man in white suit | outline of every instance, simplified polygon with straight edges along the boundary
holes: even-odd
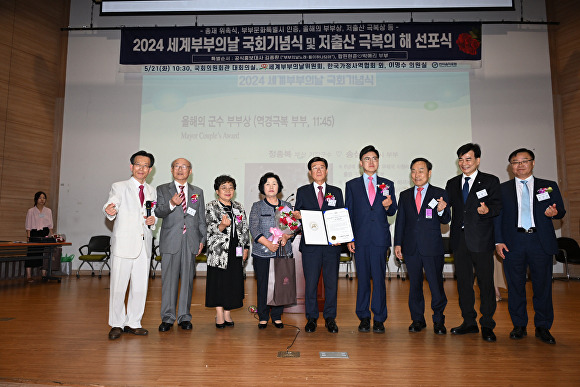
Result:
[[[112,328],[109,333],[109,339],[113,340],[119,338],[123,332],[139,335],[147,335],[148,331],[141,327],[141,321],[144,311],[147,293],[150,259],[152,244],[152,232],[156,219],[151,213],[146,210],[147,202],[156,202],[156,191],[145,181],[154,163],[154,155],[141,150],[130,157],[132,177],[128,180],[114,183],[109,194],[109,198],[103,208],[106,216],[109,220],[114,221],[113,234],[111,240],[111,258],[112,262],[110,284],[109,324]],[[129,281],[131,282],[126,310],[125,308],[125,298]]]
[[[172,162],[171,171],[174,181],[157,187],[157,193],[158,203],[155,209],[155,216],[163,219],[160,234],[160,252],[162,256],[162,280],[161,323],[158,330],[164,332],[169,331],[175,321],[184,330],[192,330],[190,309],[193,289],[193,279],[195,271],[195,257],[200,254],[206,239],[207,232],[203,191],[200,188],[187,183],[188,179],[192,172],[191,164],[187,159],[179,158]],[[177,304],[179,293],[179,304]]]

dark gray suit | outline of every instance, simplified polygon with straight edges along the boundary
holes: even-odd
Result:
[[[184,321],[191,321],[190,307],[191,303],[193,279],[195,270],[195,258],[198,252],[200,243],[205,243],[207,232],[203,191],[199,188],[187,183],[187,209],[190,213],[183,211],[182,205],[177,206],[171,209],[170,200],[178,191],[174,181],[157,187],[157,204],[155,208],[155,215],[163,220],[160,235],[160,252],[162,256],[162,291],[161,314],[162,322],[173,324],[176,319],[178,324]],[[178,292],[179,289],[179,303],[176,317],[176,308]],[[181,286],[178,285],[181,276]],[[194,200],[193,195],[198,195]],[[183,234],[185,224],[186,230]],[[195,211],[194,215],[190,214]]]

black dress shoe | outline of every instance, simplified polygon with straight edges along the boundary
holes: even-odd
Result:
[[[376,333],[385,333],[385,329],[384,324],[383,322],[373,321],[373,332]]]
[[[556,344],[555,338],[550,334],[549,329],[540,327],[536,327],[535,334],[535,336],[540,338],[543,342],[550,344]]]
[[[161,332],[165,332],[170,330],[173,325],[173,324],[165,322],[162,322],[159,326],[158,330]]]
[[[120,327],[113,327],[110,331],[108,335],[109,339],[114,340],[120,338],[123,331]]]
[[[434,333],[440,335],[445,335],[447,332],[445,325],[441,322],[439,322],[434,324]]]
[[[525,336],[527,336],[527,332],[526,327],[520,326],[514,326],[514,328],[510,333],[509,337],[512,339],[521,339]]]
[[[307,323],[305,326],[305,331],[309,333],[315,332],[317,325],[317,320],[313,318],[309,318]]]
[[[142,328],[132,328],[128,326],[125,326],[124,328],[124,332],[127,333],[131,333],[131,334],[143,336],[148,335],[148,331],[146,329]]]
[[[370,332],[370,318],[363,318],[360,323],[358,329],[359,332]]]
[[[419,332],[424,328],[426,328],[426,324],[425,321],[416,321],[415,319],[409,327],[409,331],[412,332]]]
[[[285,327],[284,326],[283,322],[277,323],[274,321],[273,322],[273,326],[274,324],[275,328],[281,329]]]
[[[179,326],[184,330],[191,330],[192,328],[192,323],[189,321],[183,321],[179,323]]]
[[[226,326],[225,322],[220,324],[219,325],[216,321],[216,328],[220,329],[224,329]]]
[[[266,329],[268,325],[267,321],[266,323],[259,323],[258,326],[259,329]]]
[[[335,321],[335,319],[331,318],[329,318],[325,320],[325,326],[331,334],[332,333],[338,333],[338,327]]]
[[[491,328],[483,327],[482,327],[481,331],[483,340],[490,342],[495,342],[496,340],[496,336]]]
[[[225,326],[229,327],[233,327],[235,325],[234,321],[229,321],[225,320],[224,322]]]
[[[464,323],[459,326],[451,329],[451,333],[456,335],[460,335],[472,333],[479,333],[479,329],[477,325],[469,325],[469,326]]]

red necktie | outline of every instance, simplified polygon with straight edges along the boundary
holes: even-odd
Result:
[[[185,199],[184,188],[184,186],[179,186],[180,190],[179,197],[181,200],[181,204],[184,214],[187,210],[187,203]],[[184,223],[183,233],[187,232],[186,231],[186,227]]]
[[[376,194],[375,188],[372,180],[372,176],[369,176],[368,179],[369,179],[368,188],[368,194],[370,205],[372,206],[374,202]]]
[[[144,202],[144,185],[140,185],[139,188],[139,197],[141,205],[142,206]]]
[[[419,212],[420,214],[421,204],[421,192],[423,189],[423,187],[418,187],[417,189],[417,193],[415,198],[415,202],[418,214]]]
[[[323,199],[324,201],[323,195],[322,186],[318,186],[318,201],[319,207],[321,210],[323,203]]]

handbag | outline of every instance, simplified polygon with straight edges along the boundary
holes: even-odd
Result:
[[[296,292],[296,275],[295,260],[291,257],[276,257],[270,259],[267,299],[267,305],[274,306],[278,306],[296,304],[297,299]]]

